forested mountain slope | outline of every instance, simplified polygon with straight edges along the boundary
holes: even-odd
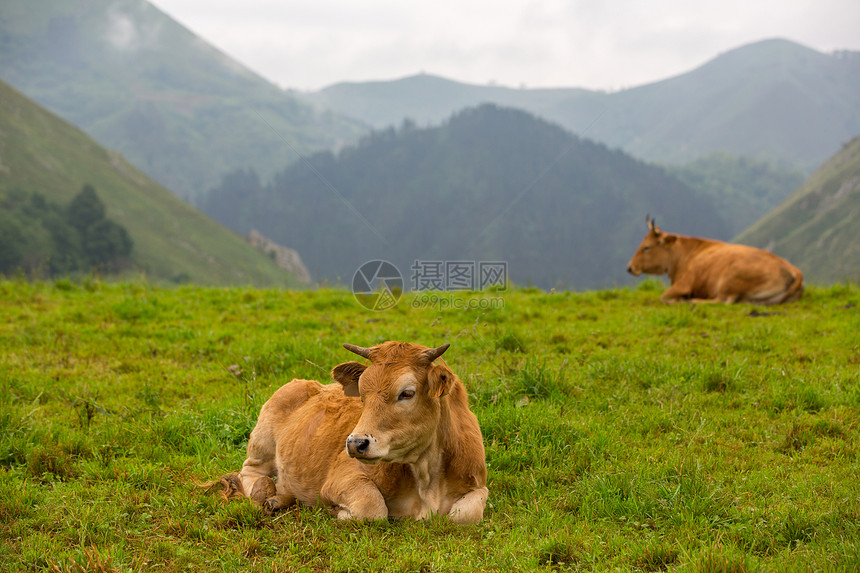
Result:
[[[420,129],[411,124],[374,133],[356,146],[345,148],[337,155],[322,153],[310,157],[308,164],[295,164],[265,183],[253,171],[234,172],[200,206],[216,219],[243,233],[254,227],[279,242],[298,249],[314,277],[349,282],[358,266],[370,259],[386,259],[397,265],[408,284],[413,261],[506,261],[513,282],[544,287],[592,288],[626,281],[625,265],[645,232],[645,216],[649,212],[675,231],[728,238],[728,231],[709,198],[697,193],[663,170],[574,135],[522,111],[487,105],[461,112],[440,127]]]

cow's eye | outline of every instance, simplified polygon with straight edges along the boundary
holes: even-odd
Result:
[[[398,397],[398,400],[401,401],[405,400],[409,400],[413,398],[415,394],[415,390],[411,389],[406,389],[401,392]]]
[[[649,246],[644,246],[642,249],[643,252],[646,252],[650,250],[652,248]]]

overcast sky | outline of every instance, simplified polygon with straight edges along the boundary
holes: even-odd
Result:
[[[393,79],[424,72],[478,85],[491,82],[512,87],[576,87],[616,90],[670,77],[694,68],[721,53],[757,40],[778,37],[789,39],[826,53],[838,49],[860,50],[860,0],[539,0],[528,2],[489,0],[438,0],[429,3],[400,0],[151,0],[157,7],[229,55],[280,86],[302,90],[318,89],[337,82]]]

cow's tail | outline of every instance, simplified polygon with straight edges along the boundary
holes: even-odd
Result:
[[[803,281],[803,273],[799,269],[795,269],[795,273],[785,269],[783,272],[791,278],[786,281],[787,285],[787,289],[783,295],[777,302],[777,304],[796,301],[800,299],[804,290]]]

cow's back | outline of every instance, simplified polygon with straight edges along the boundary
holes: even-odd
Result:
[[[802,284],[802,272],[784,259],[770,252],[750,246],[718,242],[714,242],[709,247],[700,251],[690,262],[691,271],[695,276],[692,288],[693,298],[729,300],[736,302],[744,301],[771,304],[781,302],[780,298],[793,288],[800,288]]]
[[[316,381],[294,380],[279,389],[262,408],[258,427],[264,422],[273,428],[272,437],[277,445],[276,460],[279,482],[293,493],[300,502],[310,505],[317,503],[321,489],[326,480],[330,468],[334,467],[338,456],[344,453],[346,438],[360,417],[361,404],[358,398],[344,396],[341,384],[323,385]]]

